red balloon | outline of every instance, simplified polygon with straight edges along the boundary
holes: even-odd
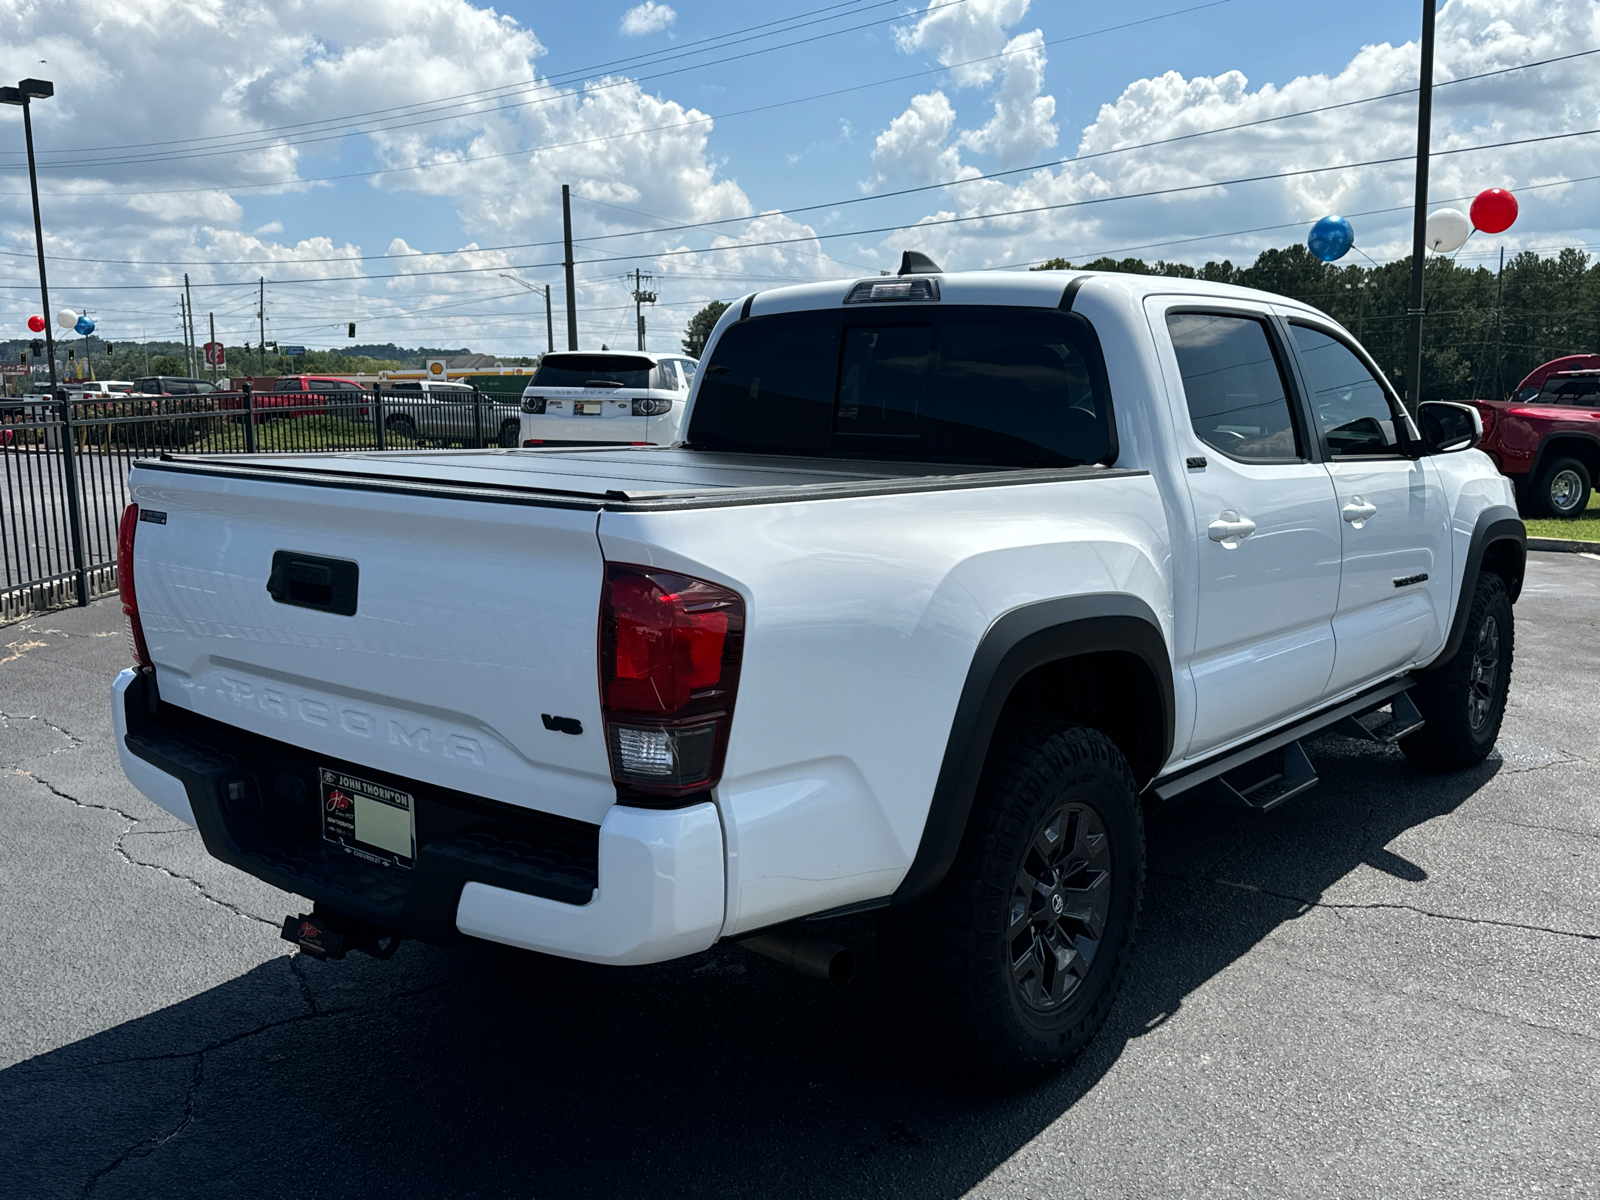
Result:
[[[29,318],[27,323],[30,330],[35,333],[39,333],[44,331],[46,327],[46,323],[43,317],[35,315]]]
[[[1473,225],[1479,231],[1491,234],[1500,233],[1511,227],[1517,218],[1519,210],[1518,202],[1511,192],[1501,188],[1490,188],[1479,193],[1472,202],[1469,215]]]

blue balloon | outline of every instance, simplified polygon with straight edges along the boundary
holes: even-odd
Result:
[[[86,316],[80,316],[74,327],[76,332],[80,335],[86,336],[92,333],[96,329],[96,324],[93,320]]]
[[[1332,262],[1344,256],[1354,244],[1354,231],[1349,221],[1343,217],[1330,215],[1323,218],[1314,224],[1308,237],[1307,244],[1313,255],[1325,262]]]

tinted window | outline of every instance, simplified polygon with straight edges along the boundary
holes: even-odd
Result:
[[[1230,315],[1176,312],[1166,318],[1176,354],[1193,430],[1202,443],[1233,458],[1249,461],[1288,462],[1303,458],[1293,422],[1283,372],[1263,321],[1254,318]]]
[[[1548,380],[1535,399],[1541,404],[1565,405],[1593,407],[1600,396],[1600,379],[1590,378]]]
[[[532,386],[551,387],[619,386],[629,388],[648,389],[652,365],[649,359],[612,355],[546,354],[534,374]]]
[[[1347,346],[1323,332],[1295,323],[1292,330],[1311,393],[1312,406],[1333,457],[1391,455],[1401,452],[1401,437],[1387,392],[1359,357]]]
[[[299,377],[281,377],[274,382],[273,388],[274,392],[297,392],[303,389]]]
[[[776,315],[740,321],[726,330],[703,366],[688,441],[705,448],[1023,466],[1059,466],[1104,461],[1113,455],[1110,399],[1094,333],[1083,318],[1049,310],[952,306],[934,312],[899,307],[879,313],[831,310]]]

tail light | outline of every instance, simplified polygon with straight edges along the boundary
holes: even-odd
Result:
[[[670,412],[672,405],[672,398],[652,398],[645,397],[632,399],[632,416],[660,416]]]
[[[138,505],[130,503],[125,509],[119,524],[117,558],[119,591],[124,615],[127,621],[127,633],[130,652],[136,666],[149,669],[153,668],[146,642],[139,613],[134,580],[133,558],[134,544],[140,513]]]
[[[600,627],[601,696],[612,772],[618,787],[642,795],[679,796],[712,788],[721,777],[737,687],[742,651],[745,606],[739,594],[715,584],[679,574],[638,566],[607,564]]]
[[[520,411],[527,414],[536,415],[545,413],[546,397],[536,397],[524,396],[520,404]]]

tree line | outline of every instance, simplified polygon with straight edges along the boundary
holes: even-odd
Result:
[[[1503,399],[1531,369],[1562,355],[1600,352],[1600,266],[1581,250],[1569,248],[1550,258],[1528,250],[1506,257],[1503,271],[1483,265],[1460,266],[1446,256],[1431,256],[1426,263],[1422,398],[1426,399]],[[1400,390],[1408,390],[1405,355],[1410,279],[1409,258],[1380,266],[1326,264],[1314,257],[1303,244],[1263,251],[1248,267],[1216,260],[1197,268],[1182,263],[1104,258],[1075,265],[1057,257],[1034,270],[1079,269],[1209,280],[1265,290],[1307,303],[1327,313],[1354,333]]]

